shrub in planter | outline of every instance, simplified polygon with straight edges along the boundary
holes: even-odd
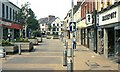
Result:
[[[18,46],[16,46],[10,42],[6,40],[2,40],[2,46],[6,49],[4,50],[8,53],[13,53],[18,52]]]
[[[13,46],[15,45],[10,42],[6,40],[2,40],[2,46]]]
[[[29,38],[25,38],[19,37],[21,38],[17,38],[15,42],[29,42],[28,39]]]

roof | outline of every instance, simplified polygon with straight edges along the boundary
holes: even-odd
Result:
[[[47,24],[50,24],[58,18],[51,18],[53,19],[49,20]]]
[[[40,24],[45,23],[49,22],[48,21],[48,18],[46,17],[44,18],[40,18],[39,21]]]

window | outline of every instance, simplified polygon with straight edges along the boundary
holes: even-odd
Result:
[[[5,15],[5,6],[6,5],[2,4],[2,16],[4,19]]]
[[[59,24],[56,25],[59,26]]]
[[[52,25],[55,26],[55,24]]]
[[[53,28],[53,31],[56,31],[56,28]]]
[[[12,15],[12,9],[10,7],[10,20],[12,17],[11,18]]]
[[[13,22],[15,18],[14,17],[14,9],[13,12]]]
[[[6,6],[6,19],[8,19],[8,6]]]
[[[42,28],[42,31],[44,31],[44,28]]]
[[[60,25],[63,26],[63,24]]]
[[[57,31],[59,31],[59,28],[57,28]]]
[[[44,24],[41,25],[44,26]]]
[[[110,0],[107,0],[107,4],[109,7],[110,3]]]
[[[15,11],[15,21],[17,21],[17,11]]]

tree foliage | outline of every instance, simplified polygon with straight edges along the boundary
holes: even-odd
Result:
[[[16,16],[17,16],[17,18],[22,25],[26,25],[27,23],[27,28],[29,28],[33,30],[35,30],[39,28],[38,20],[37,20],[35,15],[31,8],[30,7],[30,3],[28,2],[22,5],[20,10],[19,11]]]

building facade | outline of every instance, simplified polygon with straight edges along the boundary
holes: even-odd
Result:
[[[20,30],[22,29],[22,25],[20,24],[19,20],[17,20],[16,16],[17,12],[21,9],[20,8],[16,6],[16,5],[11,2],[7,0],[0,0],[0,30],[1,36],[0,37],[3,39],[7,39],[8,37],[8,35],[10,35],[12,40],[16,37],[19,37],[20,35]]]
[[[120,1],[116,2],[114,0],[110,2],[109,2],[105,8],[102,8],[102,10],[98,12],[99,18],[98,34],[98,38],[99,44],[98,43],[99,50],[98,50],[100,54],[102,54],[107,58],[115,57],[119,52],[120,54],[120,48],[119,50],[120,44],[120,17],[119,19],[120,15],[119,16],[120,12]]]
[[[54,35],[61,35],[63,32],[63,23],[60,19],[60,18],[57,17],[51,24],[51,34]]]

